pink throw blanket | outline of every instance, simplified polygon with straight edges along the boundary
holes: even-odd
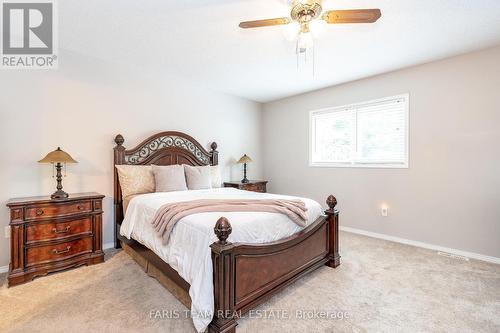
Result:
[[[220,199],[205,199],[172,203],[166,204],[159,208],[154,217],[152,223],[155,229],[163,238],[166,243],[172,230],[179,220],[186,216],[199,213],[212,212],[263,212],[278,213],[286,215],[291,220],[298,225],[302,227],[306,226],[307,216],[307,209],[304,202],[297,200],[266,199],[262,200],[254,200],[232,199],[226,200]],[[206,221],[211,222],[215,225],[215,221]]]

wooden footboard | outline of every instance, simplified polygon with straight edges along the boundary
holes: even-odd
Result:
[[[260,304],[291,283],[313,270],[325,264],[331,267],[337,267],[340,263],[340,256],[338,250],[338,212],[335,208],[337,202],[334,196],[329,196],[327,201],[329,209],[325,211],[325,216],[320,217],[312,224],[299,233],[285,239],[271,243],[261,244],[233,244],[226,241],[232,230],[230,223],[224,216],[218,220],[214,230],[219,240],[211,245],[213,266],[214,300],[214,318],[209,327],[209,333],[223,333],[235,332],[237,317]]]

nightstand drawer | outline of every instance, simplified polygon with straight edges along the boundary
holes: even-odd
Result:
[[[54,217],[58,217],[81,213],[88,213],[92,211],[92,201],[80,201],[82,202],[70,203],[66,203],[46,205],[31,206],[26,208],[25,213],[25,220],[31,220],[44,219]]]
[[[58,223],[40,223],[26,226],[26,233],[27,243],[41,241],[63,239],[71,236],[80,235],[87,235],[92,233],[92,218],[88,217],[88,218]]]
[[[42,246],[27,248],[26,261],[28,267],[34,265],[58,261],[70,258],[79,255],[92,252],[92,237],[88,237],[77,240],[53,245]]]
[[[264,184],[250,184],[242,187],[243,190],[251,191],[256,192],[260,192],[265,193],[266,191],[266,185]]]
[[[266,193],[267,191],[267,185],[268,181],[251,180],[247,183],[243,183],[238,181],[226,182],[224,182],[224,187],[231,187],[236,188],[242,190],[257,192]]]

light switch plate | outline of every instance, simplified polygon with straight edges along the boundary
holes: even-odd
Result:
[[[11,230],[10,226],[6,226],[4,230],[4,234],[5,238],[10,238],[11,232]]]

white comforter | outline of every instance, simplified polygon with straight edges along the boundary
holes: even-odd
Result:
[[[216,222],[221,216],[227,217],[232,226],[232,232],[228,239],[229,242],[264,243],[288,237],[303,229],[283,215],[277,213],[257,212],[247,212],[201,213],[188,216],[180,220],[173,229],[168,243],[164,245],[162,239],[153,229],[151,222],[156,211],[163,205],[167,203],[201,199],[267,199],[272,198],[293,199],[297,197],[252,192],[239,190],[232,188],[220,188],[207,190],[196,190],[146,194],[137,196],[131,200],[120,230],[121,235],[134,239],[149,248],[180,274],[190,285],[189,293],[192,301],[191,314],[194,325],[198,332],[204,331],[212,319],[214,302],[213,295],[213,283],[211,253],[209,246],[217,240],[213,230]],[[304,201],[308,209],[308,225],[318,218],[322,212],[321,206],[315,201],[305,198],[298,198]]]

